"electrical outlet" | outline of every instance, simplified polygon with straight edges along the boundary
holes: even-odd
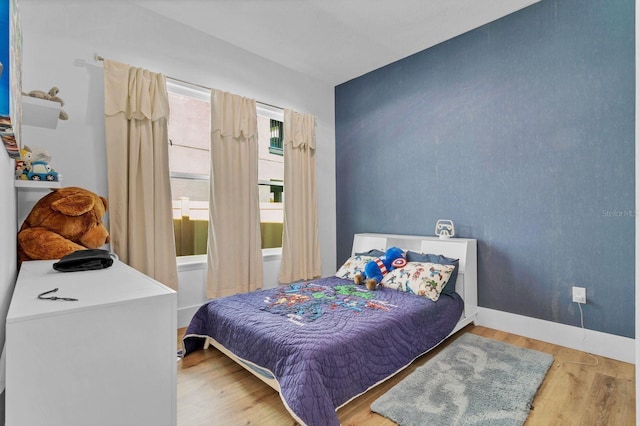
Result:
[[[578,303],[586,304],[586,289],[583,287],[579,287],[573,286],[572,289],[572,301]]]

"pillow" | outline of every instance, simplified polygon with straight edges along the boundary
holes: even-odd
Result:
[[[442,255],[430,254],[426,254],[408,251],[406,257],[408,262],[421,262],[436,263],[456,266],[447,284],[442,291],[443,294],[453,294],[455,291],[459,267],[459,259],[446,257]]]
[[[395,269],[385,275],[381,282],[382,286],[388,288],[407,292],[426,297],[434,301],[438,300],[443,288],[447,285],[455,266],[436,263],[420,262],[409,262],[402,268]]]
[[[360,253],[354,253],[357,255],[362,255],[376,257],[380,257],[385,255],[385,252],[377,249],[372,249],[368,251]]]
[[[365,266],[368,261],[375,258],[375,256],[363,255],[356,254],[348,259],[340,268],[336,273],[335,276],[339,278],[348,279],[354,279],[355,275],[359,272],[363,271]]]

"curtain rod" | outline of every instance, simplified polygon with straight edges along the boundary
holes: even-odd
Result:
[[[186,84],[209,90],[209,91],[213,90],[215,90],[210,87],[190,82],[180,79],[168,76],[164,76],[167,78]],[[257,103],[274,108],[284,110],[285,108],[267,103],[258,101],[256,100]],[[95,55],[94,53],[94,60],[97,62],[104,62],[104,57],[101,56],[96,53]]]

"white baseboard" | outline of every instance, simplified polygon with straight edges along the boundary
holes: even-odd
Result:
[[[635,364],[635,339],[600,332],[587,329],[583,331],[582,328],[519,315],[491,309],[479,307],[475,323],[477,325],[499,330],[577,350],[583,351],[629,363]]]

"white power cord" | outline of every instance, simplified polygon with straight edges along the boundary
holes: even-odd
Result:
[[[593,363],[589,363],[574,361],[563,361],[557,364],[557,367],[561,367],[563,364],[568,363],[582,365],[591,366],[595,366],[599,365],[599,359],[592,354],[588,352],[584,349],[584,342],[586,338],[586,331],[584,326],[583,313],[581,306],[581,303],[576,302],[578,306],[580,313],[580,319],[581,327],[583,331],[583,337],[581,341],[581,345],[582,351],[591,357],[594,361]]]

